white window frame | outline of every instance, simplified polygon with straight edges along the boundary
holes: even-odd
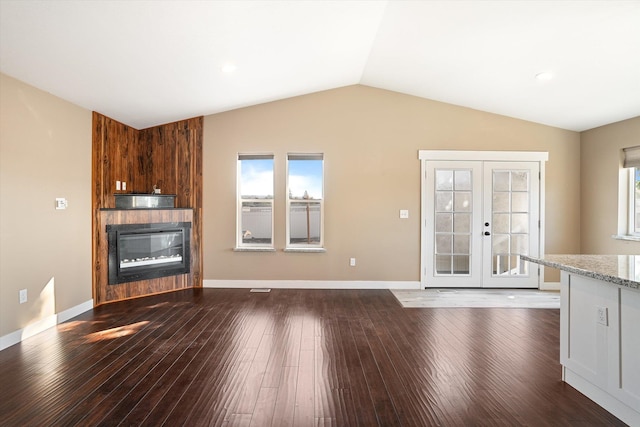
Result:
[[[253,159],[271,159],[273,162],[273,177],[272,188],[275,193],[275,158],[273,153],[244,154],[239,153],[237,157],[237,165],[236,170],[237,174],[236,181],[237,185],[236,194],[237,209],[236,210],[236,244],[235,251],[275,251],[274,242],[274,217],[275,219],[274,204],[275,194],[272,195],[271,198],[242,198],[241,189],[241,161]],[[251,202],[268,203],[271,207],[271,243],[247,243],[243,242],[243,236],[244,232],[243,228],[242,217],[243,202]]]
[[[286,159],[286,246],[284,250],[288,252],[326,252],[324,247],[325,217],[324,207],[325,203],[324,185],[325,177],[324,165],[325,157],[323,153],[288,153]],[[307,243],[291,243],[290,238],[290,220],[291,202],[301,203],[305,201],[302,199],[293,199],[289,197],[290,192],[289,179],[289,160],[303,160],[305,159],[314,160],[322,160],[322,199],[310,199],[309,203],[320,203],[320,234],[319,242],[311,244]]]
[[[628,169],[628,181],[627,204],[627,223],[626,236],[632,237],[640,240],[640,232],[635,232],[636,226],[636,220],[635,197],[635,175],[638,168],[634,167]]]
[[[635,232],[634,224],[635,205],[635,167],[621,167],[619,178],[618,205],[618,225],[617,234],[612,235],[612,238],[620,240],[640,241],[640,233]]]

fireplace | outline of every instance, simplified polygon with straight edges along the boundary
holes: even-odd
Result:
[[[191,222],[174,222],[172,223],[158,223],[107,225],[106,229],[108,236],[108,249],[109,285],[131,282],[175,275],[186,274],[190,272],[190,256]]]

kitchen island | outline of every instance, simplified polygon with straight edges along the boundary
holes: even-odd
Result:
[[[561,270],[560,347],[560,360],[562,367],[562,379],[631,426],[640,426],[640,255],[547,255],[542,258],[520,256],[525,260]]]

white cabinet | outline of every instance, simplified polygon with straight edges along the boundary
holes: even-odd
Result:
[[[560,360],[563,367],[563,379],[568,383],[631,426],[640,426],[640,290],[634,289],[562,271],[561,290],[561,325]]]

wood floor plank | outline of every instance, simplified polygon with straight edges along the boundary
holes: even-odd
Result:
[[[294,418],[294,425],[301,427],[307,426],[311,427],[315,424],[314,397],[315,390],[314,365],[314,350],[302,350],[300,353],[298,371],[296,385]]]
[[[250,426],[255,427],[270,426],[273,419],[278,390],[277,388],[266,388],[264,387],[259,389],[258,397],[252,415]]]
[[[105,305],[0,352],[0,426],[45,425],[99,425],[326,426],[521,426],[624,426],[622,422],[560,380],[559,349],[559,310],[539,309],[402,308],[388,290],[315,290],[275,289],[270,293],[254,294],[245,289],[193,289]]]

